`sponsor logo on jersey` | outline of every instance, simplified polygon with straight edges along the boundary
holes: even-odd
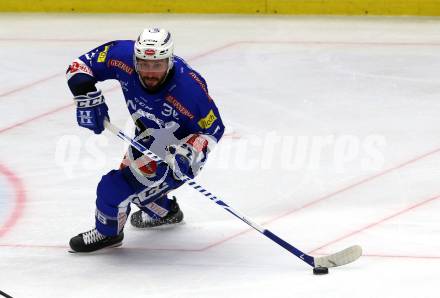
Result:
[[[146,117],[147,119],[152,121],[156,123],[159,127],[165,128],[169,129],[168,128],[172,127],[177,123],[173,121],[166,122],[163,120],[157,117],[153,114],[141,109],[139,109],[132,113],[133,118],[134,117],[139,116]]]
[[[114,59],[110,59],[107,64],[108,67],[115,67],[120,69],[130,75],[132,74],[134,70],[129,66],[122,61]]]
[[[211,109],[206,117],[202,118],[198,121],[198,124],[201,128],[206,129],[210,128],[217,118],[214,113],[212,109]]]
[[[73,61],[69,68],[69,72],[70,74],[74,74],[78,72],[81,73],[85,73],[90,75],[93,76],[92,70],[88,67],[85,63],[78,59],[74,60],[76,61]]]
[[[194,117],[194,115],[185,107],[174,97],[173,96],[168,94],[165,98],[166,101],[168,102],[177,110],[182,114],[186,116],[192,120]]]
[[[107,54],[110,47],[111,46],[105,46],[104,50],[99,53],[97,61],[98,63],[102,63],[105,62],[106,58],[107,58]]]
[[[134,101],[132,100],[131,99],[126,101],[128,109],[137,110],[138,108],[137,104],[138,105],[144,109],[151,110],[149,111],[153,110],[153,108],[147,105],[147,100],[146,100],[142,97],[139,98],[135,97],[134,96]]]
[[[213,100],[212,99],[208,93],[208,91],[205,84],[204,84],[200,78],[197,74],[193,72],[190,72],[188,73],[191,78],[194,79],[204,92],[207,96],[209,101]]]

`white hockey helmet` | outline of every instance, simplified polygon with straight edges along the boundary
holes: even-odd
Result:
[[[135,59],[150,60],[158,60],[168,58],[168,72],[173,66],[173,58],[174,44],[171,35],[169,31],[165,29],[153,28],[146,28],[139,36],[134,46],[134,53]]]

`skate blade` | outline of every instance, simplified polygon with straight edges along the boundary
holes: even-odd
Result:
[[[136,230],[163,230],[172,229],[178,226],[185,224],[185,222],[183,219],[181,222],[177,223],[163,225],[152,227],[137,227],[131,224],[129,225]]]
[[[94,254],[98,254],[102,252],[104,252],[110,249],[115,248],[122,246],[122,242],[120,242],[109,246],[107,246],[101,249],[89,252],[78,252],[71,249],[67,251],[72,254],[89,255]]]

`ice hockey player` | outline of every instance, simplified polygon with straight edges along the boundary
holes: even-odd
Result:
[[[123,230],[130,211],[130,204],[133,203],[141,209],[132,214],[130,221],[133,226],[139,228],[148,228],[179,223],[183,220],[183,214],[175,199],[169,199],[168,193],[184,184],[179,178],[182,173],[192,178],[198,174],[207,160],[207,156],[223,135],[224,127],[218,109],[209,94],[207,85],[203,77],[189,66],[183,59],[174,55],[174,45],[170,32],[164,29],[146,28],[136,40],[119,40],[106,43],[75,59],[66,72],[69,87],[74,96],[77,121],[80,126],[91,130],[96,134],[100,134],[104,129],[104,120],[109,119],[108,110],[102,91],[95,87],[97,82],[113,79],[118,80],[121,86],[129,112],[136,126],[135,138],[167,162],[154,162],[134,148],[130,147],[119,169],[111,171],[103,176],[97,187],[96,200],[95,228],[70,239],[71,252],[91,252],[107,247],[121,246],[124,236]]]

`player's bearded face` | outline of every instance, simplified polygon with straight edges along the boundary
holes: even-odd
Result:
[[[160,86],[160,85],[164,80],[167,73],[168,67],[168,58],[164,59],[156,60],[146,60],[136,59],[136,69],[144,84],[148,89],[153,90]]]

